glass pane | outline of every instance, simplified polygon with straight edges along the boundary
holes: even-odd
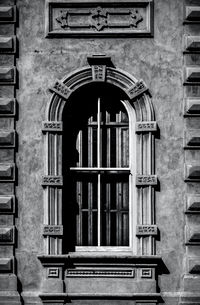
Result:
[[[128,188],[129,182],[129,175],[111,175],[102,175],[101,184],[101,218],[102,228],[101,232],[102,236],[102,246],[129,246],[129,192]]]
[[[76,185],[76,189],[78,208],[76,220],[76,227],[77,235],[76,233],[77,238],[76,245],[81,246],[93,246],[97,245],[97,175],[79,175],[75,174]]]

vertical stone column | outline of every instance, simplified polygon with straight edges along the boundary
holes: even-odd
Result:
[[[2,0],[0,4],[0,304],[18,305],[21,304],[19,293],[17,291],[17,281],[15,263],[15,245],[16,241],[15,216],[15,183],[16,179],[15,168],[15,150],[16,142],[15,125],[16,103],[15,97],[16,85],[16,8],[14,0]]]

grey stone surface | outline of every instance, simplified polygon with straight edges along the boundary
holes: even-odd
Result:
[[[185,259],[186,255],[184,231],[185,223],[185,195],[187,191],[191,194],[200,193],[200,186],[195,184],[184,184],[184,169],[183,132],[184,128],[200,128],[199,118],[185,121],[183,117],[183,44],[183,2],[179,0],[170,1],[160,0],[155,1],[155,13],[154,38],[123,38],[57,39],[45,39],[44,26],[44,17],[45,9],[43,0],[34,1],[18,0],[17,4],[19,12],[19,26],[17,30],[17,34],[19,41],[19,57],[17,61],[17,68],[19,72],[19,86],[17,92],[17,96],[19,107],[19,116],[16,126],[19,137],[19,144],[17,154],[18,179],[17,184],[18,212],[16,223],[18,232],[17,255],[18,266],[17,271],[23,297],[26,305],[41,304],[38,295],[41,289],[43,274],[43,269],[36,255],[43,254],[43,191],[41,185],[41,178],[44,173],[44,144],[41,130],[42,123],[45,119],[45,110],[51,95],[47,88],[54,86],[55,80],[61,78],[76,69],[87,65],[87,56],[96,53],[103,53],[112,57],[113,63],[118,67],[132,74],[138,79],[143,79],[151,91],[160,133],[160,137],[156,137],[156,170],[160,184],[160,190],[156,189],[156,221],[161,236],[157,241],[157,253],[161,255],[169,273],[159,276],[159,287],[164,300],[167,305],[178,305],[179,293],[184,289],[191,292],[192,279],[182,281],[185,271]],[[14,106],[10,101],[13,97],[13,88],[0,87],[0,114],[14,114]],[[8,163],[13,163],[13,152],[1,149],[0,154],[1,162]],[[11,195],[14,191],[13,184],[0,183],[0,195]],[[14,129],[13,119],[0,118],[0,129]],[[184,90],[189,97],[197,98],[200,94],[199,87],[188,87]],[[73,304],[116,304],[116,301],[80,301],[72,300]],[[199,152],[187,152],[185,157],[188,165],[193,160],[200,162]],[[0,257],[4,258],[13,256],[11,247],[6,246],[0,249]],[[11,35],[11,29],[10,24],[0,28],[1,35]],[[9,281],[5,276],[1,282],[2,288],[6,287],[6,282],[13,283],[12,289],[16,288],[16,279]],[[200,65],[200,59],[192,57],[187,62]],[[199,248],[187,250],[194,256],[199,256]],[[199,28],[191,28],[192,35],[199,35]],[[118,304],[134,304],[133,301],[119,301]],[[199,221],[193,219],[191,223]],[[198,288],[199,282],[194,287]],[[5,97],[11,98],[5,101]],[[9,218],[5,218],[8,223]]]

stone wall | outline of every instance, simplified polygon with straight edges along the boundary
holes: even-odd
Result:
[[[15,153],[17,169],[15,173],[15,182],[2,179],[0,170],[0,206],[7,207],[5,212],[0,211],[0,230],[7,230],[16,224],[16,235],[12,245],[3,245],[0,254],[0,276],[9,283],[8,276],[13,277],[17,273],[18,281],[18,288],[0,288],[0,303],[5,290],[20,292],[25,305],[42,304],[40,297],[44,278],[43,267],[37,256],[44,254],[43,234],[44,213],[42,179],[44,172],[44,136],[42,132],[42,121],[46,120],[45,113],[51,94],[48,89],[53,86],[57,79],[61,79],[76,70],[88,65],[86,57],[96,54],[104,54],[111,57],[113,63],[117,68],[128,72],[139,80],[142,79],[150,90],[156,119],[160,131],[156,133],[155,146],[155,166],[160,185],[156,189],[156,223],[159,229],[159,235],[156,242],[157,256],[161,256],[164,267],[158,278],[158,289],[166,305],[191,304],[199,304],[198,286],[199,260],[199,183],[200,179],[199,168],[199,91],[199,28],[197,15],[192,19],[185,14],[186,6],[199,6],[198,1],[158,0],[154,2],[153,34],[148,35],[129,37],[107,35],[109,37],[63,37],[56,36],[45,38],[45,1],[17,0],[17,58],[15,62],[14,49],[10,49],[10,41],[6,42],[9,46],[1,57],[1,66],[17,67],[17,78],[10,80],[9,75],[16,70],[1,72],[0,87],[0,160],[3,176],[7,175],[4,170],[11,171],[10,164],[15,164]],[[72,300],[73,304],[133,304],[132,300],[103,300]],[[10,28],[8,23],[0,24],[1,34],[8,38],[12,36],[15,42],[15,24]],[[16,127],[17,139],[15,135],[14,108],[16,97],[18,105]],[[196,47],[188,49],[191,42],[187,35],[195,36],[192,41],[197,41]],[[16,255],[15,268],[11,270],[10,263]],[[15,190],[17,199],[15,214],[13,209]],[[5,6],[14,5],[12,1],[5,0]],[[5,48],[0,39],[0,49]],[[192,204],[198,202],[195,207],[191,208]],[[147,300],[145,304],[154,304]],[[4,80],[9,83],[4,86]],[[195,144],[189,144],[192,139]],[[191,107],[197,107],[191,111]],[[183,26],[184,17],[186,21]]]

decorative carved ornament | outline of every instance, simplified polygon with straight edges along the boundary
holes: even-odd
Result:
[[[67,269],[66,272],[66,277],[132,277],[132,279],[135,275],[135,270],[133,269],[126,269],[122,270],[118,269],[117,270],[110,268],[111,269],[105,268],[97,269],[93,268],[88,269],[84,268],[84,269],[79,268],[77,269]]]
[[[63,226],[61,225],[44,225],[43,231],[43,235],[53,236],[56,235],[56,236],[63,235]]]
[[[136,185],[139,186],[157,185],[157,176],[155,175],[136,175]]]
[[[111,36],[152,36],[153,10],[153,0],[139,1],[124,0],[117,2],[113,0],[109,1],[105,1],[101,0],[97,1],[91,1],[85,2],[72,0],[67,2],[65,2],[58,0],[46,0],[46,16],[47,22],[46,33],[48,37],[65,36]]]
[[[63,122],[61,121],[46,121],[42,122],[42,131],[45,132],[62,132],[63,128]]]
[[[137,133],[142,132],[153,132],[157,130],[157,123],[155,122],[150,121],[152,122],[136,122],[136,128],[135,128]]]
[[[106,73],[106,66],[104,65],[92,65],[92,75],[93,81],[105,81]]]
[[[48,175],[46,176],[42,176],[42,185],[45,186],[62,186],[63,184],[63,177],[61,176],[56,176]]]
[[[137,228],[137,236],[141,236],[156,235],[158,234],[158,230],[156,225],[138,225]]]
[[[61,82],[57,80],[53,87],[49,89],[51,90],[50,91],[57,93],[60,97],[62,97],[67,100],[71,91],[68,87]]]

